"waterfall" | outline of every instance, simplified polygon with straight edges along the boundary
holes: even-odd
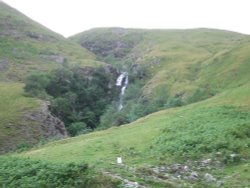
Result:
[[[125,77],[126,77],[127,73],[125,72],[124,72],[120,74],[116,81],[116,86],[122,86],[122,82]]]
[[[119,102],[118,111],[120,111],[123,107],[123,97],[125,93],[125,91],[127,87],[129,82],[128,79],[128,73],[126,72],[124,72],[120,74],[116,81],[116,86],[120,86],[121,88],[120,94],[120,98]]]

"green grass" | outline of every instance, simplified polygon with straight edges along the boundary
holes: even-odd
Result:
[[[102,131],[50,143],[46,145],[21,154],[15,154],[16,156],[62,163],[76,162],[80,163],[84,161],[95,166],[99,169],[106,169],[117,173],[121,173],[127,176],[131,176],[131,172],[125,172],[120,168],[116,167],[116,157],[122,156],[125,164],[131,167],[138,167],[152,165],[172,164],[177,162],[184,163],[188,160],[198,160],[207,157],[214,157],[216,152],[221,152],[223,155],[219,160],[226,165],[223,171],[216,176],[221,177],[230,174],[230,169],[238,169],[240,173],[236,179],[230,179],[231,185],[236,185],[239,180],[244,180],[245,184],[250,182],[243,178],[249,175],[249,171],[244,171],[240,167],[248,164],[250,139],[249,133],[250,131],[250,103],[249,99],[250,89],[249,84],[235,89],[229,90],[211,99],[183,107],[166,110],[155,113],[140,119],[130,124]],[[239,161],[239,168],[237,163],[231,163],[228,157],[235,153],[248,160],[246,161]]]
[[[86,164],[75,164],[73,163],[64,165],[60,164],[48,163],[41,161],[25,160],[17,158],[0,157],[0,187],[18,187],[22,188],[45,187],[86,187],[107,188],[116,186],[120,183],[113,181],[109,178],[105,177],[101,174],[96,172],[90,167]]]
[[[14,122],[19,120],[23,115],[25,111],[30,111],[36,108],[39,104],[37,100],[32,98],[29,98],[24,96],[23,87],[25,85],[18,83],[0,83],[0,117],[1,121],[0,124],[0,128],[2,128],[7,124],[11,122]],[[3,129],[0,132],[4,131]]]
[[[0,141],[1,151],[7,146],[12,146],[12,141],[18,143],[19,141],[23,141],[22,135],[20,135],[21,131],[24,127],[28,127],[25,125],[29,122],[24,122],[24,119],[25,115],[32,111],[33,111],[39,107],[39,103],[36,99],[32,98],[25,97],[24,95],[23,88],[23,84],[17,83],[2,83],[1,81],[0,86],[0,120],[1,118],[0,125]],[[32,129],[32,127],[29,128]]]
[[[68,63],[68,65],[72,65],[78,64],[82,66],[99,66],[104,64],[103,62],[97,61],[95,55],[90,52],[81,46],[67,40],[58,34],[35,22],[19,12],[3,3],[1,3],[0,10],[0,26],[1,24],[0,33],[0,62],[4,60],[7,64],[3,70],[0,70],[0,80],[5,81],[7,80],[22,81],[27,74],[32,71],[47,71],[62,66],[62,64]]]
[[[198,89],[202,89],[207,98],[214,94],[219,93],[229,88],[233,88],[248,82],[249,77],[247,72],[250,68],[250,57],[248,51],[250,43],[249,36],[238,33],[220,30],[206,29],[174,30],[154,30],[132,29],[110,28],[100,28],[81,33],[71,37],[69,39],[83,45],[88,48],[89,43],[92,45],[91,48],[96,54],[98,58],[102,58],[101,52],[116,56],[117,48],[116,43],[127,45],[131,39],[138,38],[137,42],[129,50],[122,59],[118,58],[114,59],[105,59],[107,63],[113,64],[115,62],[122,65],[123,68],[127,66],[127,69],[131,69],[136,72],[140,66],[148,69],[149,75],[145,81],[145,85],[143,89],[143,96],[151,98],[158,95],[159,88],[166,88],[171,98],[177,95],[182,95],[183,101],[187,102]],[[113,46],[106,46],[100,41],[104,41],[109,44],[113,44]],[[137,69],[134,70],[132,65],[136,65]]]
[[[138,44],[138,46],[133,50],[136,52],[140,51],[141,53],[140,57],[136,62],[136,63],[149,66],[153,75],[144,88],[144,95],[149,96],[153,93],[157,93],[157,87],[166,87],[166,85],[171,96],[180,95],[185,100],[191,96],[199,88],[204,88],[208,90],[208,92],[218,93],[228,88],[236,87],[247,82],[248,75],[245,71],[249,68],[249,56],[246,50],[249,45],[249,37],[245,35],[217,30],[201,29],[194,30],[161,30],[149,31],[145,37],[144,42]]]

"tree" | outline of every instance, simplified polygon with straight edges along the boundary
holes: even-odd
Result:
[[[71,135],[74,136],[84,133],[90,132],[91,131],[84,122],[74,122],[76,123],[72,123],[69,127],[68,130]]]
[[[37,96],[42,91],[50,96],[51,104],[50,108],[51,112],[65,123],[67,129],[71,135],[79,134],[83,128],[83,124],[90,129],[94,129],[100,124],[100,117],[105,111],[107,107],[118,94],[115,91],[116,87],[110,87],[110,83],[115,83],[115,77],[111,76],[104,68],[88,68],[86,69],[78,67],[68,68],[70,67],[64,67],[51,71],[48,75],[44,75],[41,73],[32,75],[27,79],[26,86],[26,91],[36,91],[33,96]]]
[[[71,114],[72,113],[72,109],[69,101],[65,98],[61,97],[58,97],[56,98],[51,101],[51,105],[50,109],[54,115],[55,115],[63,121],[67,125],[69,123],[71,123],[68,118]]]
[[[25,85],[24,90],[29,94],[34,97],[35,96],[41,98],[45,98],[47,96],[46,89],[46,88],[50,82],[50,81],[47,74],[40,72],[34,72],[27,76],[27,78],[25,80]]]
[[[61,96],[69,91],[70,91],[71,81],[72,83],[73,77],[73,72],[69,69],[64,67],[62,68],[53,70],[49,75],[50,75],[50,81],[46,89],[48,94],[55,97]]]

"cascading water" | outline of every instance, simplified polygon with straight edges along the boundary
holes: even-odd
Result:
[[[127,87],[129,82],[128,79],[128,73],[126,72],[122,72],[124,73],[121,73],[117,79],[116,84],[116,86],[120,86],[121,87],[120,98],[119,102],[118,111],[120,111],[123,107],[123,97],[125,93],[125,91]]]

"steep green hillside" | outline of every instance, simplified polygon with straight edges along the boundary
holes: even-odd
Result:
[[[147,83],[144,91],[146,94],[150,93],[159,86],[165,85],[171,93],[173,95],[182,95],[184,99],[198,89],[206,89],[216,93],[223,90],[228,87],[232,87],[232,83],[236,84],[245,83],[245,80],[240,76],[238,76],[239,82],[235,82],[234,74],[241,72],[240,68],[244,69],[249,66],[248,59],[248,55],[246,52],[247,47],[249,44],[249,37],[240,34],[223,31],[204,29],[197,29],[199,30],[169,31],[156,32],[154,32],[144,41],[154,41],[150,52],[143,54],[141,60],[136,61],[141,64],[148,63],[155,71],[151,80]],[[138,46],[138,49],[142,48],[147,45],[145,43]],[[241,59],[235,59],[241,55]],[[245,71],[243,74],[246,75]]]
[[[8,83],[0,82],[0,123],[0,153],[20,148],[30,147],[40,141],[51,138],[55,139],[62,138],[67,136],[64,126],[60,120],[52,116],[48,110],[47,105],[45,102],[32,98],[30,98],[24,95],[23,87],[24,85],[20,83]]]
[[[18,134],[18,127],[23,127],[28,122],[24,122],[23,116],[24,116],[24,111],[28,112],[33,110],[40,104],[34,99],[28,98],[23,96],[22,88],[22,84],[1,83],[0,86],[0,107],[1,105],[0,112],[0,148],[1,148],[0,152],[1,152],[5,149],[4,148],[9,146],[11,147],[13,146],[13,142],[23,143],[25,142],[25,138],[22,134]],[[20,122],[17,126],[16,122]],[[23,119],[21,123],[20,119]],[[11,140],[8,138],[11,137]]]
[[[17,156],[63,163],[74,162],[80,163],[84,161],[96,166],[99,169],[123,176],[132,180],[141,182],[143,184],[165,186],[170,183],[176,186],[182,183],[193,184],[207,187],[214,186],[220,181],[224,182],[225,187],[246,186],[250,183],[248,167],[250,154],[249,148],[250,142],[250,99],[249,101],[250,87],[248,83],[236,89],[230,89],[210,99],[183,107],[166,110],[158,112],[140,119],[130,124],[73,138],[55,142],[49,144],[18,155]],[[125,166],[115,165],[117,156],[122,156],[124,161]],[[216,178],[217,181],[207,182],[205,176],[207,172]],[[190,169],[185,172],[179,169],[172,169],[174,164],[180,164],[180,168],[184,167]],[[198,173],[198,177],[195,181],[190,180],[190,174],[194,171]],[[169,170],[161,171],[154,170],[161,167]],[[179,180],[174,178],[179,174],[180,176]],[[153,183],[155,181],[160,184]]]
[[[133,29],[111,28],[106,28],[102,29],[96,29],[81,33],[69,39],[77,42],[97,55],[98,58],[106,62],[115,66],[122,71],[128,71],[130,83],[124,97],[124,109],[120,112],[115,112],[118,107],[114,106],[103,116],[102,123],[104,127],[111,125],[116,125],[131,122],[138,118],[161,109],[164,109],[175,106],[180,106],[203,100],[211,97],[227,89],[236,87],[248,83],[249,77],[248,71],[250,68],[250,56],[248,52],[250,44],[250,37],[242,34],[227,31],[210,29],[170,30],[147,30]],[[117,56],[119,52],[123,53],[123,56]]]
[[[36,70],[43,71],[50,70],[63,64],[78,64],[82,65],[95,66],[103,63],[95,61],[95,55],[73,43],[68,41],[61,36],[49,30],[43,26],[33,21],[21,13],[2,2],[0,2],[0,80],[14,80],[18,81],[23,79],[28,72]]]
[[[57,139],[67,136],[64,125],[59,119],[52,116],[48,109],[48,103],[43,101],[38,101],[24,95],[23,84],[20,84],[28,74],[34,71],[48,72],[50,70],[64,66],[69,67],[76,65],[80,67],[95,67],[101,65],[105,65],[105,63],[97,61],[95,55],[87,50],[72,42],[68,41],[60,35],[53,32],[41,25],[35,22],[16,10],[10,7],[1,1],[0,4],[0,88],[0,146],[0,153],[8,151],[17,148],[26,147],[45,139]]]
[[[157,87],[166,87],[170,92],[172,96],[177,95],[182,95],[184,99],[188,97],[198,89],[210,89],[214,92],[220,91],[227,87],[231,87],[232,77],[242,71],[237,69],[241,68],[246,69],[249,64],[247,50],[250,44],[250,37],[242,34],[226,31],[207,29],[179,30],[140,30],[116,28],[108,28],[104,29],[96,29],[81,33],[69,39],[77,42],[94,53],[100,58],[104,58],[107,63],[117,62],[123,65],[122,69],[133,72],[137,71],[141,68],[146,69],[149,73],[143,90],[145,97],[157,91]],[[117,57],[116,53],[124,51],[126,48],[127,52],[121,57]],[[246,81],[243,77],[239,79],[236,85]],[[108,58],[107,56],[113,56],[113,59]],[[236,60],[239,56],[242,58]]]

